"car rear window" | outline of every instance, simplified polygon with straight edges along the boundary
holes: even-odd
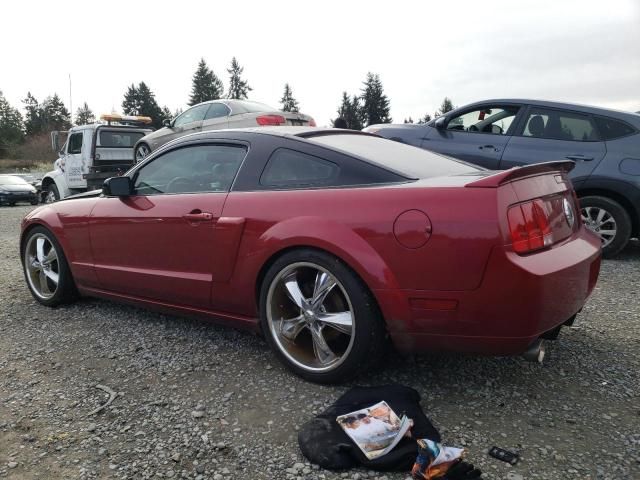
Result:
[[[604,140],[611,140],[636,133],[635,129],[629,125],[623,122],[604,117],[596,117],[595,122],[600,134]]]
[[[231,107],[234,113],[250,113],[269,112],[273,112],[278,111],[278,109],[262,103],[257,102],[245,101],[233,103],[232,102]]]
[[[100,147],[113,148],[132,148],[138,140],[142,138],[145,134],[142,132],[109,131],[104,131],[100,131]]]
[[[340,150],[345,153],[359,157],[384,168],[398,173],[408,178],[426,178],[475,172],[483,170],[482,168],[460,161],[395,141],[369,135],[340,133],[307,138],[310,141]]]

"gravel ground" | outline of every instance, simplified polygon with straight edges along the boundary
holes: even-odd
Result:
[[[68,307],[52,310],[36,304],[26,288],[17,252],[19,224],[28,207],[4,207],[0,209],[0,387],[0,477],[20,479],[41,478],[350,479],[407,479],[408,474],[383,474],[362,470],[328,472],[307,463],[297,449],[296,429],[314,413],[329,404],[349,386],[329,387],[306,383],[282,369],[259,337],[207,323],[182,319],[88,298]],[[467,447],[469,460],[481,467],[487,479],[640,479],[640,402],[639,398],[640,280],[640,245],[635,243],[617,260],[604,262],[600,282],[573,329],[565,329],[550,349],[544,365],[529,364],[518,358],[481,358],[456,355],[428,355],[409,361],[390,355],[386,369],[359,378],[357,383],[371,385],[396,381],[414,387],[422,394],[422,406],[449,444]],[[521,453],[521,462],[514,467],[490,458],[485,452],[492,444]],[[103,384],[120,393],[110,407],[91,417],[86,415],[106,400],[107,394],[95,386]]]

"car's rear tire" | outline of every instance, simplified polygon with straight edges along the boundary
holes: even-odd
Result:
[[[586,226],[600,236],[602,241],[603,257],[610,258],[618,254],[627,244],[631,235],[632,225],[630,216],[623,206],[614,200],[607,197],[594,195],[579,198],[580,203],[582,219]]]
[[[147,144],[143,143],[136,147],[134,154],[134,159],[135,163],[139,163],[145,159],[149,154],[151,150],[150,149],[150,148]]]
[[[58,189],[55,183],[51,183],[42,189],[46,192],[43,196],[43,203],[53,203],[60,200],[60,194]]]
[[[387,343],[385,326],[377,305],[370,291],[358,276],[339,259],[327,253],[311,249],[299,249],[287,253],[278,258],[267,271],[260,288],[260,309],[262,330],[268,342],[281,362],[296,374],[310,381],[321,383],[331,383],[342,382],[370,368],[381,358]]]
[[[51,231],[43,227],[38,226],[30,230],[22,241],[21,250],[24,275],[31,294],[41,304],[52,307],[71,302],[77,298],[77,290],[65,255],[59,243]]]

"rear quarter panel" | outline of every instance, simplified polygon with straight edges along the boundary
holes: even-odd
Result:
[[[214,304],[219,304],[226,310],[250,315],[256,312],[255,300],[231,293],[255,291],[259,271],[270,258],[288,248],[307,246],[323,249],[341,258],[359,275],[372,290],[391,289],[467,290],[476,288],[481,282],[485,265],[492,247],[502,242],[496,219],[496,204],[495,189],[435,188],[420,188],[420,182],[406,186],[367,188],[255,192],[230,192],[223,216],[244,218],[246,222],[235,268],[229,284],[214,286]],[[432,235],[423,247],[414,249],[404,247],[394,238],[393,223],[400,214],[410,209],[419,209],[429,216],[432,226]]]

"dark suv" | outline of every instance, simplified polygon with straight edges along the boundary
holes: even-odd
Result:
[[[570,177],[580,198],[583,221],[602,238],[604,256],[611,257],[623,249],[631,237],[637,237],[640,233],[640,114],[586,106],[545,101],[506,99],[477,102],[454,110],[426,124],[384,124],[367,127],[365,131],[448,155],[491,169],[506,169],[514,166],[555,160],[570,159],[577,163]]]

